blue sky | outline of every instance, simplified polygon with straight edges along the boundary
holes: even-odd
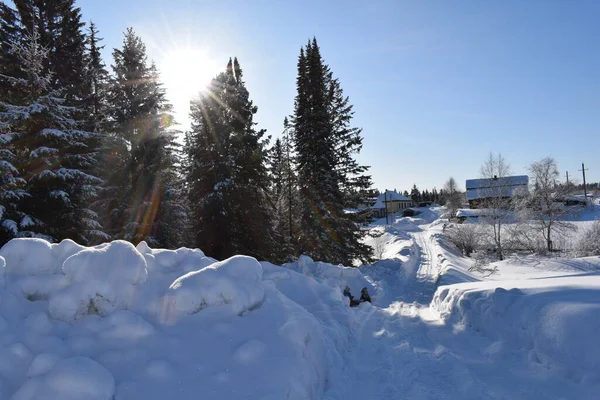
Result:
[[[478,1],[307,1],[129,0],[79,0],[85,20],[94,20],[105,40],[107,58],[114,47],[120,46],[124,29],[132,25],[147,44],[149,55],[167,76],[170,98],[179,111],[179,119],[185,121],[189,95],[201,84],[197,78],[189,81],[181,78],[195,70],[204,82],[226,63],[229,56],[239,57],[252,98],[259,109],[256,122],[274,136],[280,135],[283,118],[292,112],[295,86],[296,62],[300,47],[315,34],[325,57],[355,107],[355,124],[363,128],[364,148],[358,159],[370,166],[376,188],[405,190],[415,183],[421,188],[441,187],[447,178],[453,175],[464,188],[464,179],[478,177],[479,167],[490,151],[503,153],[515,174],[526,173],[527,165],[546,156],[556,157],[563,177],[566,170],[581,181],[581,163],[586,162],[588,181],[600,181],[600,45],[600,1],[535,0],[490,2]],[[180,54],[191,49],[201,55],[187,59]]]

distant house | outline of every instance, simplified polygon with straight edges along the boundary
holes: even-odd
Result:
[[[386,213],[386,207],[388,213],[395,213],[402,210],[409,208],[413,205],[412,199],[399,194],[393,191],[386,191],[378,196],[374,204],[370,207],[372,211],[372,215],[377,218],[381,218],[385,217]]]
[[[554,199],[556,201],[562,203],[567,206],[585,206],[589,203],[588,202],[584,196],[570,195],[564,195],[560,196],[556,196]]]
[[[466,180],[466,196],[470,209],[475,209],[480,208],[481,203],[487,199],[500,198],[512,198],[518,195],[526,194],[528,190],[529,179],[527,175],[517,176],[497,177],[486,179],[474,179]]]

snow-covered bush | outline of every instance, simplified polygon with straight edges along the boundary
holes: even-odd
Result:
[[[231,304],[231,310],[237,315],[261,305],[264,297],[264,290],[262,278],[263,270],[261,265],[256,259],[246,256],[235,256],[221,262],[215,263],[198,271],[191,272],[177,279],[170,287],[167,294],[168,301],[177,315],[194,314],[209,306]]]
[[[587,228],[580,237],[581,238],[575,246],[576,255],[579,257],[594,256],[600,256],[600,221],[595,221],[592,225]]]
[[[131,243],[123,241],[115,241],[105,246],[97,248],[87,248],[68,258],[64,263],[62,268],[69,281],[70,285],[50,297],[49,310],[52,317],[58,319],[69,322],[73,321],[84,315],[92,314],[107,315],[117,309],[127,308],[133,299],[136,285],[145,284],[147,277],[146,262],[144,258]]]
[[[446,228],[445,233],[450,242],[456,246],[460,250],[462,254],[468,257],[476,250],[481,242],[481,228],[476,224],[465,224],[457,225],[453,224]]]

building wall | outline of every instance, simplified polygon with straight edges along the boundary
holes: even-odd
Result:
[[[394,213],[407,208],[410,208],[412,202],[408,201],[388,201],[386,205],[387,207],[387,211],[390,213]]]

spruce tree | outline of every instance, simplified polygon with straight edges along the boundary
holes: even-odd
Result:
[[[245,254],[272,261],[275,257],[275,234],[272,223],[273,217],[269,196],[269,179],[267,167],[267,153],[264,130],[256,130],[253,119],[257,109],[250,99],[238,60],[229,61],[226,70],[215,77],[205,91],[200,93],[199,98],[191,103],[191,130],[186,134],[187,170],[187,181],[189,185],[189,201],[194,245],[202,249],[206,254],[220,259],[237,254]]]
[[[416,185],[417,184],[413,184],[413,188],[411,189],[410,196],[413,202],[418,203],[421,201],[421,193]]]
[[[282,143],[281,139],[277,138],[270,152],[270,161],[271,191],[273,197],[277,199],[281,196],[283,188],[284,171],[285,167],[285,161]]]
[[[17,170],[8,166],[9,173],[8,180],[14,183],[16,174],[20,175],[18,182],[22,187],[17,204],[11,208],[16,219],[11,223],[4,221],[3,226],[11,225],[11,234],[17,236],[42,237],[52,241],[70,238],[85,244],[99,227],[94,214],[87,206],[87,201],[99,179],[85,172],[95,161],[93,153],[88,150],[87,144],[95,134],[78,129],[78,123],[71,117],[80,111],[65,105],[59,91],[51,89],[51,76],[43,70],[48,51],[41,46],[37,29],[30,34],[24,35],[19,43],[13,44],[13,50],[19,58],[19,65],[24,78],[1,76],[4,80],[10,82],[23,94],[17,101],[1,103],[2,111],[0,117],[4,129],[3,136],[12,138],[8,152],[3,152],[9,159],[16,160],[21,167]]]
[[[103,174],[105,185],[100,203],[104,211],[102,215],[109,232],[114,239],[124,239],[137,243],[144,240],[157,247],[176,246],[172,233],[175,228],[171,228],[176,221],[168,208],[173,202],[175,182],[175,133],[173,129],[172,107],[168,103],[155,64],[148,65],[145,46],[140,37],[136,35],[132,28],[127,28],[122,49],[115,49],[113,53],[114,63],[113,67],[114,75],[111,81],[108,95],[109,109],[109,134],[105,135],[103,154],[109,162]]]
[[[279,249],[279,258],[283,261],[293,261],[298,254],[297,236],[300,216],[298,212],[300,206],[298,189],[297,185],[298,181],[294,169],[293,145],[291,141],[291,133],[292,127],[287,118],[285,118],[282,138],[277,140],[273,148],[272,165],[272,172],[271,172],[273,183],[272,195],[275,211],[275,228],[281,242]]]
[[[29,30],[35,29],[39,36],[40,45],[48,51],[44,64],[43,73],[50,76],[50,90],[61,90],[66,105],[80,106],[81,98],[85,83],[85,35],[83,31],[84,24],[81,20],[81,9],[75,6],[75,0],[56,0],[50,1],[28,0],[14,0],[15,9],[18,13],[21,25],[24,29]]]
[[[0,1],[0,74],[16,78],[23,78],[22,73],[19,68],[19,60],[17,55],[13,50],[13,45],[19,41],[23,32],[19,25],[18,16],[15,10]],[[5,101],[19,94],[15,90],[14,81],[3,79],[0,83],[0,97]]]
[[[103,39],[98,36],[99,32],[95,24],[91,21],[88,28],[88,33],[86,42],[85,65],[85,83],[83,105],[88,121],[89,129],[96,131],[100,131],[106,128],[107,108],[107,103],[109,75],[100,52],[105,46],[99,44]]]
[[[365,175],[366,167],[359,165],[354,159],[354,154],[360,150],[362,142],[360,129],[351,127],[352,107],[344,95],[339,81],[334,78],[328,66],[324,63],[317,42],[314,38],[301,50],[298,62],[297,92],[293,119],[295,153],[296,151],[302,218],[299,239],[300,251],[320,260],[351,265],[356,260],[371,261],[372,249],[361,242],[363,236],[357,218],[346,213],[345,209],[359,207],[370,195],[370,178]]]

